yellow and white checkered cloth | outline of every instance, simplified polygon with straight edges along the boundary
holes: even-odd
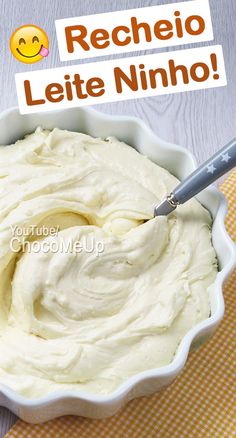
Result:
[[[198,350],[192,353],[183,372],[170,387],[160,393],[132,401],[119,413],[111,418],[103,420],[93,420],[72,416],[62,417],[40,425],[31,425],[19,420],[8,433],[5,438],[89,438],[126,438],[131,437],[136,438],[209,438],[236,438],[236,329],[236,271],[226,285],[224,292],[226,307],[225,317],[216,334],[210,341]],[[236,170],[231,175],[220,188],[228,199],[229,213],[226,223],[227,228],[232,238],[236,241]]]

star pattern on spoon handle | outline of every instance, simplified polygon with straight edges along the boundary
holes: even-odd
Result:
[[[218,169],[213,165],[215,164],[210,164],[212,165],[208,165],[207,168],[207,173],[215,174],[213,173]]]
[[[229,162],[231,158],[228,153],[223,154],[221,156],[222,160],[220,161],[228,163]]]

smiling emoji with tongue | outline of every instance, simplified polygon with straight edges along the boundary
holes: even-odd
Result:
[[[49,47],[49,43],[47,35],[44,30],[39,27],[35,25],[24,25],[15,30],[10,39],[10,48],[13,55],[18,61],[29,64],[37,62],[48,56],[49,52],[48,47]]]

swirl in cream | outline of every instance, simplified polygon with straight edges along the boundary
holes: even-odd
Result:
[[[55,129],[51,132],[38,129],[35,133],[8,147],[0,147],[0,276],[0,380],[28,398],[35,398],[59,389],[80,389],[98,393],[108,393],[115,389],[130,376],[144,370],[163,366],[171,362],[179,343],[189,329],[209,316],[208,288],[214,281],[216,274],[216,257],[211,242],[211,219],[209,213],[195,200],[191,200],[168,217],[152,218],[153,208],[177,183],[176,178],[125,144],[113,138],[104,141],[82,134]],[[29,243],[37,242],[57,246],[62,240],[65,245],[80,243],[82,251],[37,251],[23,250],[25,241]],[[59,227],[59,232],[52,236],[41,236],[31,231],[32,227]],[[17,237],[19,252],[12,250],[11,244],[14,226],[26,231]],[[97,248],[100,242],[103,250],[98,253],[87,248]]]

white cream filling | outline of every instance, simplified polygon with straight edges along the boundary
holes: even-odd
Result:
[[[209,213],[195,200],[191,200],[168,217],[152,218],[153,208],[178,182],[170,173],[153,163],[130,147],[111,137],[105,141],[82,134],[55,129],[49,133],[38,128],[35,133],[9,147],[0,146],[0,380],[28,398],[35,398],[60,389],[80,389],[98,393],[110,393],[130,376],[144,370],[163,366],[171,362],[180,341],[190,329],[209,315],[208,287],[213,283],[216,275],[216,257],[211,242],[211,219]],[[41,251],[31,253],[25,249],[16,254],[11,247],[13,237],[17,237],[13,245],[24,249],[23,242],[43,244],[47,247],[80,243],[81,252]],[[55,235],[39,236],[32,232],[32,227],[60,230]],[[17,235],[16,230],[21,230],[25,236]]]

